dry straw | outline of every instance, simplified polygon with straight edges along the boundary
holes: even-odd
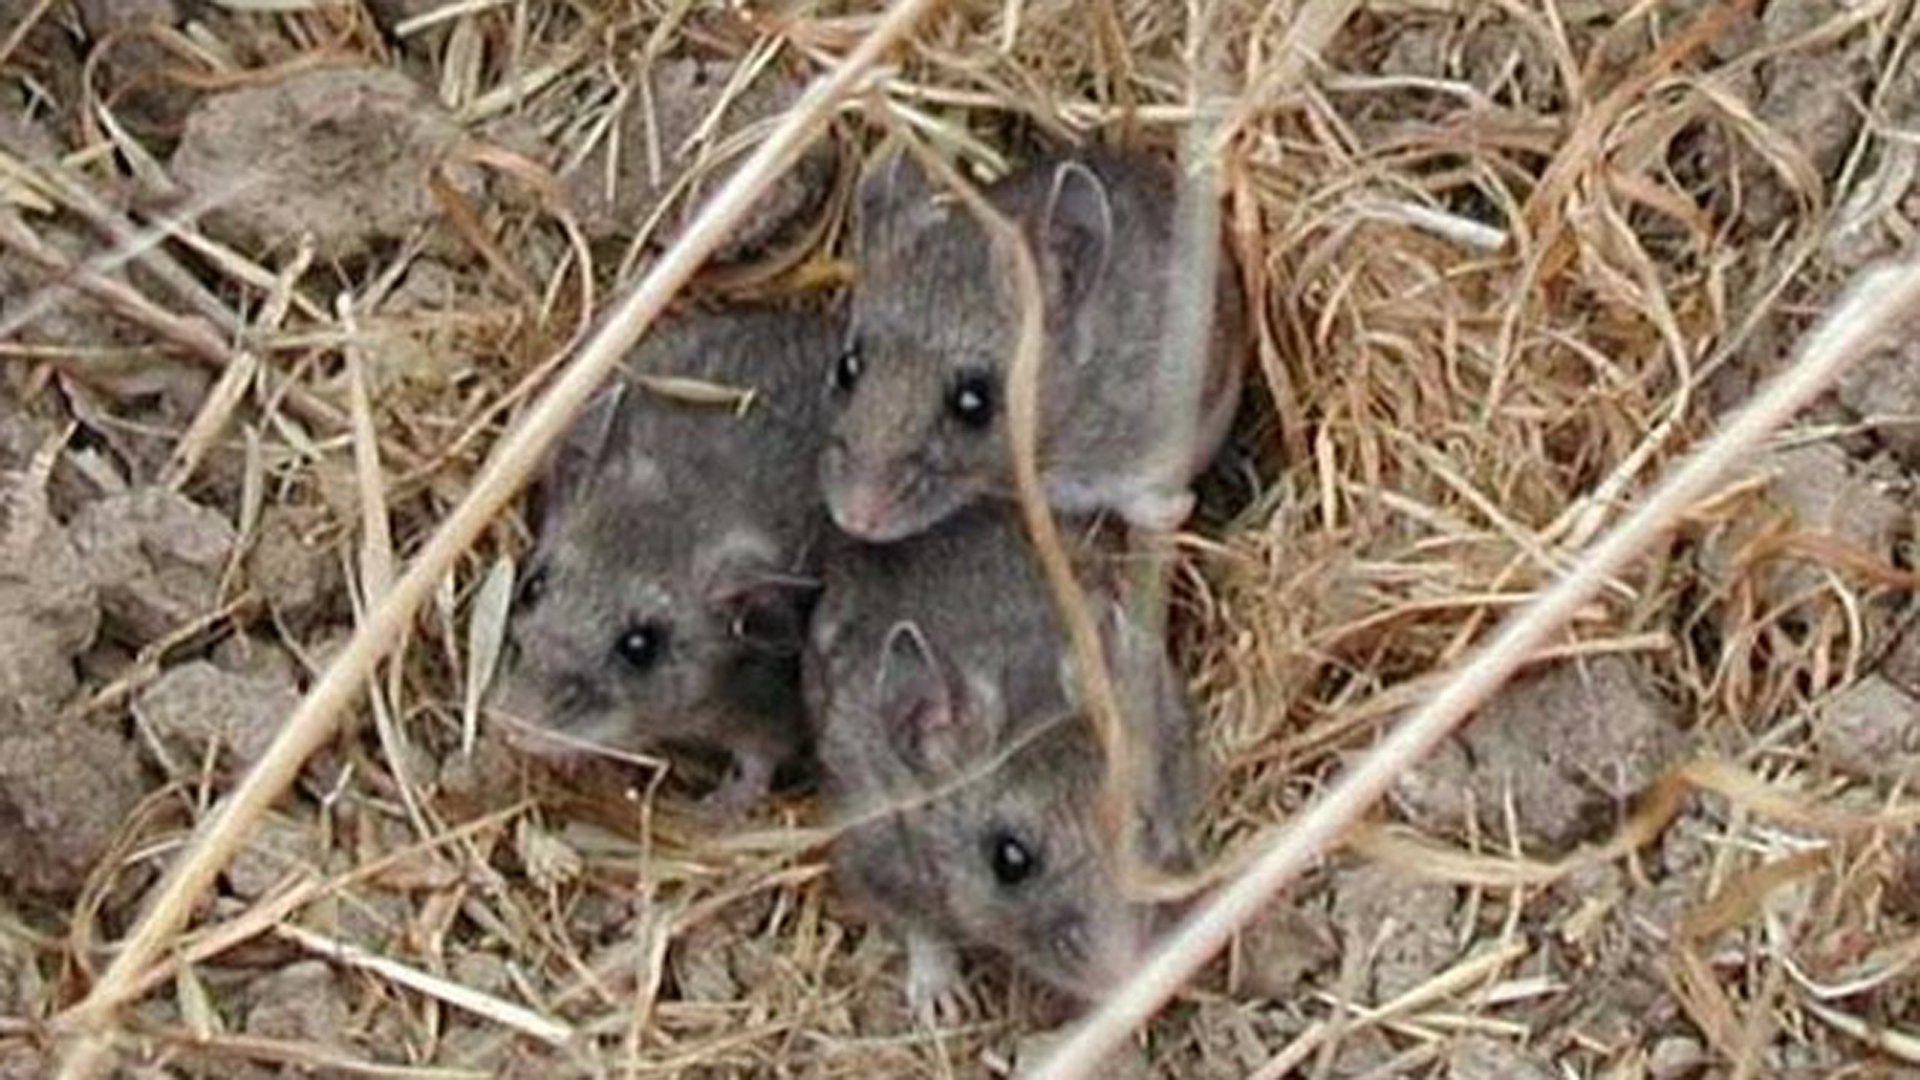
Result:
[[[1023,120],[1065,138],[1095,130],[1165,152],[1210,116],[1194,25],[1213,15],[1230,70],[1214,156],[1260,364],[1248,398],[1258,458],[1209,510],[1252,501],[1209,535],[1181,536],[1173,635],[1222,778],[1206,817],[1209,842],[1297,863],[1340,828],[1325,802],[1272,849],[1270,828],[1337,776],[1379,780],[1389,760],[1352,774],[1341,755],[1430,698],[1501,619],[1540,595],[1697,434],[1705,398],[1784,354],[1767,335],[1791,332],[1859,262],[1851,255],[1907,228],[1893,204],[1912,179],[1897,97],[1920,6],[1869,0],[1787,40],[1747,41],[1752,2],[1635,6],[1597,30],[1581,4],[1365,4],[1348,1],[1012,3],[958,9],[914,38],[910,59],[862,86],[945,158],[1005,167],[998,135]],[[362,537],[360,637],[318,685],[274,755],[205,820],[191,848],[171,833],[180,803],[157,791],[76,907],[65,942],[2,922],[69,971],[36,1014],[91,995],[54,1025],[72,1077],[110,1040],[192,1060],[284,1062],[351,1075],[438,1076],[532,1072],[501,1062],[525,1048],[580,1074],[966,1074],[1036,1016],[1016,979],[1003,1008],[939,1035],[901,1029],[895,959],[819,886],[818,831],[793,824],[690,838],[647,797],[603,807],[571,783],[472,819],[446,782],[368,852],[325,838],[330,862],[235,911],[188,908],[304,754],[367,689],[383,642],[415,638],[372,689],[390,733],[435,746],[434,718],[476,714],[482,642],[459,663],[457,552],[486,524],[498,566],[512,530],[490,520],[594,377],[581,359],[501,447],[471,496],[411,568],[393,558],[433,532],[504,416],[528,407],[562,364],[542,342],[599,281],[577,229],[557,266],[524,256],[517,210],[476,203],[448,216],[471,270],[435,254],[474,299],[426,317],[474,381],[471,395],[372,395],[377,432],[324,356],[386,381],[395,285],[419,252],[400,252],[352,302],[364,340],[346,349],[348,312],[310,296],[327,272],[299,253],[271,268],[193,231],[197,200],[143,226],[81,183],[88,159],[20,168],[0,151],[0,186],[29,197],[0,242],[218,376],[163,477],[193,496],[228,451],[220,433],[249,422],[238,531],[251,541],[265,512],[297,512],[328,540]],[[1673,953],[1598,955],[1659,976],[1711,1055],[1759,1071],[1768,1027],[1846,1061],[1866,1042],[1912,1057],[1914,1041],[1878,1033],[1886,1001],[1843,994],[1911,971],[1911,950],[1834,973],[1806,946],[1898,926],[1881,884],[1898,881],[1913,808],[1874,813],[1823,759],[1819,702],[1872,666],[1910,573],[1804,519],[1729,545],[1779,491],[1762,475],[1689,506],[1676,541],[1615,579],[1554,644],[1501,658],[1531,666],[1620,657],[1683,702],[1727,761],[1676,768],[1582,864],[1604,875],[1639,846],[1714,832],[1710,872],[1654,882],[1703,903],[1672,927]],[[1203,993],[1152,1029],[1159,1066],[1174,1070],[1230,1039],[1267,1057],[1262,1077],[1324,1072],[1368,1028],[1424,1062],[1449,1053],[1463,1012],[1476,1030],[1544,1051],[1594,999],[1567,950],[1514,944],[1609,935],[1623,910],[1598,901],[1563,919],[1556,906],[1569,865],[1483,835],[1470,816],[1464,838],[1422,824],[1345,832],[1353,859],[1460,886],[1459,953],[1415,989],[1368,1002],[1362,942],[1349,944],[1352,976],[1255,1003]],[[441,96],[465,123],[520,112],[581,162],[653,60],[702,51],[708,5],[646,4],[644,59],[607,63],[599,5],[443,3],[401,30],[410,54],[432,53]],[[246,945],[326,951],[333,908],[381,902],[472,918],[428,946],[350,957],[356,1046],[430,1048],[434,1065],[395,1065],[218,1029],[248,1006]],[[1740,79],[1760,67],[1816,60],[1832,43],[1877,71],[1846,166],[1814,168],[1791,121],[1757,112]],[[840,77],[878,56],[876,3],[794,15],[739,5],[752,70],[770,54]],[[96,721],[261,597],[236,556],[221,604],[168,636],[82,707]],[[1109,1006],[1066,1052],[1083,1061],[1163,1001],[1225,931],[1221,907],[1145,982]],[[363,755],[327,805],[400,808],[405,754],[397,744]],[[124,919],[122,886],[163,854],[175,867],[102,979],[101,922]],[[589,352],[639,328],[698,258],[682,243]],[[35,225],[52,206],[115,246],[106,261],[83,258]],[[781,170],[766,147],[694,230],[710,242],[744,191]],[[87,356],[10,343],[8,352],[85,387]],[[1634,1048],[1574,1052],[1562,1069],[1628,1074],[1646,1065]],[[1753,596],[1782,557],[1819,584],[1786,601]],[[828,103],[817,94],[725,146],[818,122]],[[91,152],[142,152],[103,97]],[[363,466],[357,497],[317,503],[332,458]],[[459,962],[501,958],[525,980],[486,992]],[[686,976],[752,963],[733,992],[702,999]],[[330,44],[337,4],[274,21]],[[580,910],[634,911],[605,954]],[[1249,934],[1225,975],[1236,992],[1268,963]],[[533,188],[537,177],[498,149],[469,149],[473,161]],[[1812,921],[1781,929],[1779,904],[1813,894]],[[1243,911],[1264,903],[1273,879],[1245,878]],[[1724,576],[1702,571],[1717,548],[1738,547]],[[42,1037],[38,1024],[0,1019],[9,1038]],[[323,635],[275,628],[296,654]],[[391,541],[366,513],[390,496]],[[471,61],[497,42],[512,56],[498,68]],[[494,868],[540,844],[524,875]],[[200,56],[187,36],[167,31],[174,56]],[[304,820],[314,803],[290,798],[275,809]],[[6,43],[58,6],[40,2]],[[1339,899],[1344,859],[1321,882]]]
[[[269,805],[289,786],[301,765],[332,734],[344,709],[457,560],[524,484],[541,457],[615,365],[752,206],[825,125],[836,105],[936,1],[900,0],[832,71],[820,78],[701,211],[508,436],[456,511],[436,530],[412,565],[377,602],[257,763],[204,825],[153,893],[142,916],[88,996],[60,1017],[59,1027],[68,1036],[58,1074],[64,1080],[97,1076],[109,1057],[109,1012],[129,999],[146,968],[153,963]]]
[[[1386,790],[1389,785],[1488,698],[1610,580],[1714,490],[1735,465],[1893,331],[1920,313],[1920,260],[1865,273],[1804,340],[1795,361],[1694,454],[1682,462],[1628,516],[1587,550],[1557,583],[1516,614],[1462,668],[1341,779],[1278,833],[1240,876],[1193,914],[1126,985],[1101,1005],[1035,1071],[1033,1080],[1071,1080],[1092,1075],[1102,1058],[1165,1002],[1318,854],[1328,849]]]

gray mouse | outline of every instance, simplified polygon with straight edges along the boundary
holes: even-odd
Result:
[[[1137,964],[1164,913],[1159,906],[1128,897],[1114,855],[1117,839],[1100,810],[1105,771],[1100,746],[1078,700],[1067,640],[1017,518],[1003,506],[964,509],[936,530],[889,546],[840,540],[825,560],[824,591],[809,638],[804,677],[836,831],[830,854],[836,879],[856,902],[904,933],[909,955],[908,996],[917,1012],[945,1013],[959,1000],[958,949],[981,948],[1000,952],[1034,977],[1079,999],[1092,999]],[[1096,569],[1084,573],[1136,754],[1147,764],[1135,793],[1140,859],[1152,866],[1177,869],[1191,862],[1188,827],[1200,789],[1189,711],[1161,641],[1128,622],[1117,593]],[[1101,558],[1101,546],[1082,537],[1082,565]]]
[[[797,679],[806,621],[819,584],[814,576],[819,534],[828,531],[818,497],[816,459],[822,436],[817,387],[841,340],[841,325],[825,314],[767,308],[679,318],[655,330],[628,360],[625,375],[600,394],[561,442],[534,492],[535,542],[509,616],[507,649],[489,703],[521,745],[537,752],[717,749],[731,758],[730,776],[708,797],[708,810],[732,817],[764,797],[776,768],[803,750],[808,732]],[[744,408],[672,391],[695,381],[751,390]]]
[[[1086,150],[1044,159],[982,190],[984,197],[1022,228],[1041,277],[1046,349],[1038,391],[1038,457],[1048,502],[1066,512],[1115,509],[1133,524],[1160,530],[1180,525],[1192,508],[1191,481],[1220,449],[1238,402],[1244,353],[1243,299],[1231,262],[1220,252],[1210,337],[1190,415],[1179,416],[1163,388],[1162,345],[1171,325],[1169,294],[1182,273],[1172,230],[1176,191],[1169,170],[1154,157],[1114,151]],[[968,502],[1012,494],[1013,466],[1003,398],[1019,312],[1010,265],[977,218],[903,154],[894,153],[862,180],[856,211],[855,273],[847,346],[834,365],[828,390],[836,414],[821,463],[824,493],[834,521],[849,534],[882,543],[924,531]]]

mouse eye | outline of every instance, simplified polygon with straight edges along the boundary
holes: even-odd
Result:
[[[520,583],[513,606],[523,610],[531,607],[539,602],[546,592],[550,576],[548,568],[544,566],[537,566],[524,576]]]
[[[1002,886],[1013,886],[1029,879],[1040,869],[1039,855],[1019,838],[1004,830],[996,830],[988,835],[985,842],[985,852],[995,878]]]
[[[628,626],[615,641],[615,654],[635,673],[644,674],[656,665],[666,650],[668,634],[666,626],[658,621],[648,620],[634,623]]]
[[[863,373],[864,364],[858,343],[848,345],[837,357],[833,366],[832,379],[834,387],[842,393],[851,392]]]
[[[947,395],[946,405],[949,415],[963,426],[975,430],[983,430],[991,425],[996,409],[996,389],[993,377],[987,372],[966,372],[954,381]]]

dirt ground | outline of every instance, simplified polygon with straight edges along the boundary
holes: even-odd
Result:
[[[367,607],[466,490],[490,450],[612,293],[636,280],[743,149],[873,22],[867,3],[0,0],[0,1078],[50,1076],[58,1015],[88,992],[167,863],[265,747]],[[1200,711],[1212,778],[1204,841],[1226,863],[1309,799],[1771,372],[1853,274],[1912,248],[1920,220],[1920,5],[1907,0],[1526,0],[1510,3],[1218,3],[1226,223],[1256,304],[1245,415],[1178,552],[1176,650]],[[1913,599],[1920,454],[1920,347],[1911,338],[1857,368],[1598,600],[1469,726],[1398,782],[1372,822],[1283,896],[1107,1070],[1117,1077],[1784,1078],[1920,1076],[1920,850],[1910,789],[1920,758],[1920,638]],[[512,753],[478,718],[504,567],[528,542],[517,514],[498,521],[417,620],[340,735],[305,765],[117,1027],[114,1076],[1016,1076],[1072,1010],[986,957],[971,966],[981,1006],[966,1026],[932,1033],[905,1009],[902,949],[835,896],[804,791],[723,832],[692,819],[681,778],[617,766],[560,775]],[[983,177],[1050,137],[1108,138],[1171,153],[1190,107],[1186,7],[1157,1],[949,3],[730,238],[688,302],[833,302],[848,186],[887,113]],[[1301,71],[1291,43],[1336,12],[1327,48]]]

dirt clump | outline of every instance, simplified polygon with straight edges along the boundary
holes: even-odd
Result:
[[[0,482],[0,702],[54,704],[64,702],[77,688],[74,660],[92,646],[101,622],[99,593],[68,530],[52,517],[43,476],[18,475]]]
[[[1455,920],[1458,902],[1454,888],[1445,884],[1419,880],[1378,864],[1365,864],[1338,872],[1331,885],[1330,920],[1340,938],[1342,955],[1352,959],[1366,956],[1372,960],[1359,985],[1363,999],[1383,1003],[1424,982],[1454,957],[1458,950]]]
[[[253,981],[247,989],[252,1002],[246,1015],[244,1031],[250,1035],[274,1039],[307,1041],[324,1045],[339,1045],[350,1023],[350,1011],[331,966],[320,960],[307,960],[284,966]]]
[[[1559,847],[1609,830],[1630,799],[1674,763],[1682,740],[1666,706],[1644,683],[1631,661],[1616,656],[1561,662],[1508,684],[1460,733],[1395,784],[1394,796],[1410,819],[1428,829],[1463,830],[1471,817],[1484,833],[1505,837],[1509,804],[1522,833]]]
[[[1909,470],[1920,468],[1920,342],[1908,340],[1899,342],[1880,354],[1858,364],[1843,375],[1836,390],[1838,399],[1854,416],[1871,425],[1874,434]]]
[[[170,163],[174,177],[196,197],[211,202],[207,228],[216,235],[253,250],[272,248],[299,237],[310,237],[322,258],[345,259],[361,253],[375,242],[398,239],[438,217],[440,210],[428,185],[433,172],[445,163],[461,134],[459,126],[407,76],[385,68],[337,67],[301,72],[272,83],[228,91],[205,100],[188,118],[182,140]]]
[[[1742,509],[1729,526],[1715,533],[1703,550],[1702,571],[1721,588],[1751,587],[1756,604],[1765,610],[1786,605],[1822,587],[1829,580],[1827,567],[1811,560],[1806,544],[1837,543],[1883,565],[1891,565],[1895,542],[1908,528],[1909,511],[1893,496],[1898,482],[1880,462],[1861,462],[1833,443],[1819,442],[1783,449],[1765,457],[1753,472],[1765,479],[1759,506]],[[1803,538],[1798,546],[1782,544],[1787,537]]]
[[[1879,674],[1866,676],[1842,690],[1818,712],[1815,741],[1825,759],[1836,768],[1864,778],[1890,780],[1913,775],[1920,762],[1920,701]]]
[[[139,693],[132,704],[136,716],[154,736],[178,755],[170,772],[185,779],[197,774],[203,761],[215,754],[232,770],[242,770],[258,758],[299,702],[299,694],[291,681],[268,674],[240,674],[225,670],[206,660],[194,660],[172,666]]]
[[[221,577],[237,538],[226,517],[167,488],[147,487],[99,499],[80,510],[71,525],[72,536],[87,576],[97,590],[109,632],[135,646],[152,642],[213,611],[218,606]]]
[[[111,847],[148,787],[133,741],[82,719],[26,708],[0,698],[0,865],[8,866],[10,883],[26,892],[45,895],[71,895],[83,885]]]
[[[1448,1080],[1554,1080],[1560,1075],[1549,1060],[1543,1060],[1509,1043],[1482,1036],[1467,1036],[1454,1043],[1448,1055],[1445,1076]]]

